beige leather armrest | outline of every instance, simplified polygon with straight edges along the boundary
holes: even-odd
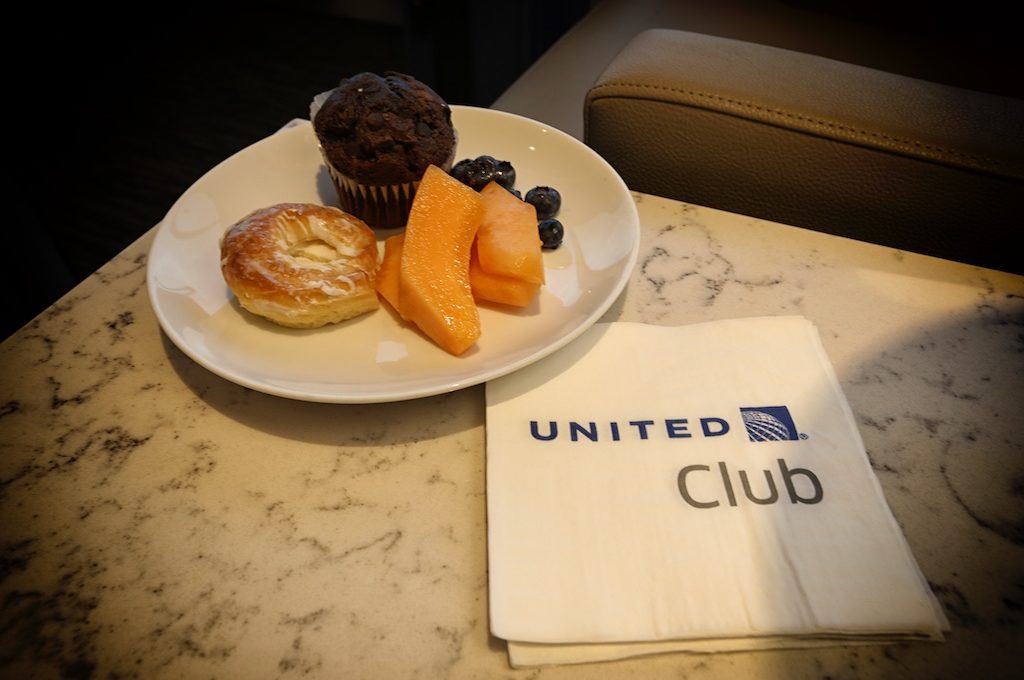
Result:
[[[1009,247],[1024,218],[1014,199],[1024,190],[1024,102],[941,85],[791,51],[682,31],[650,30],[633,39],[589,90],[584,107],[584,140],[614,166],[632,189],[904,249],[1017,272],[1024,266]]]

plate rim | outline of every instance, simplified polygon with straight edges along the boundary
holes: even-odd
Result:
[[[429,387],[413,387],[370,394],[297,390],[271,384],[229,371],[199,355],[171,323],[158,300],[158,285],[152,271],[155,251],[160,246],[167,219],[189,195],[209,177],[254,147],[264,144],[279,134],[299,134],[296,129],[311,128],[311,121],[300,118],[294,119],[276,131],[240,149],[208,169],[178,196],[157,225],[153,240],[147,252],[146,283],[150,305],[163,332],[177,349],[202,368],[232,383],[264,394],[301,401],[320,403],[353,404],[391,403],[441,395],[470,387],[502,377],[543,359],[571,343],[600,319],[622,294],[630,279],[639,257],[640,235],[639,213],[631,192],[621,177],[607,161],[580,140],[546,123],[517,114],[496,109],[452,104],[453,115],[463,112],[497,118],[506,118],[541,127],[547,133],[554,133],[575,146],[606,169],[629,198],[628,205],[631,219],[623,228],[630,227],[631,247],[623,262],[622,273],[607,296],[579,323],[570,331],[556,340],[525,356],[493,368],[479,370],[471,378],[439,379],[431,382]]]

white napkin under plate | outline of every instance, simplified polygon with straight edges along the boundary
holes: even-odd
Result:
[[[804,318],[787,316],[725,320],[673,328],[627,323],[598,324],[552,357],[487,384],[487,481],[490,615],[492,634],[508,641],[512,666],[585,662],[672,651],[708,652],[914,640],[940,640],[949,626],[884,499],[850,409],[814,325]]]

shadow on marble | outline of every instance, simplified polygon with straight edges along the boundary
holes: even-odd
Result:
[[[1024,539],[1024,424],[1016,413],[1024,398],[1024,298],[990,292],[980,295],[976,307],[906,332],[894,332],[885,342],[853,357],[842,383],[863,438],[869,459],[892,511],[953,628],[941,645],[902,645],[887,648],[886,654],[913,667],[943,668],[953,676],[1006,677],[1017,661],[1011,642],[1024,632],[1024,586],[1019,568]]]
[[[245,426],[277,437],[316,444],[376,447],[402,445],[454,435],[483,425],[484,417],[483,385],[471,387],[452,393],[405,401],[401,419],[396,421],[393,403],[371,404],[329,404],[294,400],[266,394],[237,385],[207,370],[182,353],[161,330],[160,336],[168,362],[182,382],[194,395],[212,409]]]

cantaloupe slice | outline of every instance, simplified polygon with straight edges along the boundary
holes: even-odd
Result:
[[[491,182],[480,191],[484,206],[484,214],[477,237],[477,244],[480,268],[487,273],[514,278],[537,284],[544,284],[544,272],[541,245],[535,208],[512,194],[495,182]]]
[[[400,315],[414,323],[427,336],[452,355],[462,355],[480,336],[480,319],[469,281],[469,266],[472,244],[483,216],[483,202],[479,194],[435,166],[429,166],[421,181],[412,204],[406,228],[400,263],[398,299]]]
[[[384,241],[384,252],[375,282],[375,287],[378,294],[386,300],[396,312],[400,314],[399,305],[399,287],[400,265],[404,239],[404,232],[390,237]]]
[[[519,307],[527,307],[536,296],[541,284],[489,273],[482,270],[479,263],[477,247],[474,243],[470,266],[470,281],[473,294],[477,300],[504,304]]]

